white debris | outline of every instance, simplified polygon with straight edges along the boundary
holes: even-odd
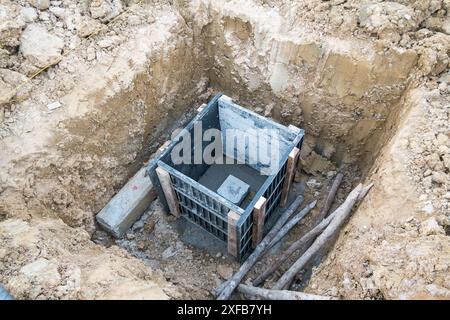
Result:
[[[49,109],[51,111],[59,108],[63,105],[59,102],[54,102],[47,105],[48,111]]]
[[[64,42],[58,37],[47,32],[45,28],[35,24],[31,24],[22,32],[20,50],[23,55],[29,62],[37,67],[44,67],[50,64],[57,63],[61,57],[61,52],[64,46]]]
[[[44,10],[49,8],[50,4],[50,0],[28,0],[28,3],[40,10]]]
[[[421,223],[420,229],[421,233],[427,236],[430,235],[445,234],[445,232],[443,228],[438,224],[437,220],[433,217],[428,219]]]

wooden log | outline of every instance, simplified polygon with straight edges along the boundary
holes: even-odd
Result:
[[[261,242],[263,234],[265,214],[266,210],[266,198],[261,196],[256,203],[253,209],[253,219],[252,242],[252,247],[255,248]]]
[[[307,248],[311,245],[313,240],[317,237],[330,222],[334,214],[330,215],[331,218],[324,219],[326,216],[334,200],[337,191],[342,181],[343,177],[343,173],[338,173],[327,196],[326,200],[317,217],[312,229],[302,237],[293,243],[292,243],[290,247],[267,268],[258,277],[253,280],[253,285],[258,286],[261,284],[283,264],[292,254],[298,250],[301,256]]]
[[[200,107],[197,108],[197,112],[200,113],[202,110],[203,112],[203,109],[207,106],[204,102]]]
[[[336,211],[335,211],[326,218],[302,237],[290,245],[288,249],[281,254],[277,259],[256,278],[252,282],[254,286],[259,286],[283,264],[295,251],[299,250],[299,254],[302,255],[307,248],[311,245],[313,240],[320,234],[331,221],[334,218]]]
[[[326,216],[331,207],[338,189],[343,179],[343,175],[340,171],[336,176],[331,187],[324,204],[319,213],[318,218],[317,216],[317,221],[322,221]]]
[[[179,217],[181,214],[178,201],[174,190],[171,182],[170,175],[166,170],[161,167],[157,167],[155,171],[156,171],[161,187],[162,188],[171,214],[177,217]]]
[[[237,231],[237,223],[240,217],[241,216],[237,213],[233,211],[229,211],[228,214],[228,228],[227,245],[228,253],[234,257],[238,257],[239,253],[239,249]]]
[[[282,239],[290,230],[308,214],[315,206],[317,202],[315,199],[314,201],[310,203],[297,214],[288,222],[286,223],[278,233],[272,240],[267,247],[266,252]]]
[[[257,246],[247,259],[241,266],[239,270],[231,277],[224,288],[220,293],[216,299],[225,300],[229,298],[235,289],[243,278],[254,265],[275,235],[277,234],[282,227],[297,209],[303,201],[303,196],[298,196],[288,208],[283,212],[278,220],[269,232],[264,238]]]
[[[294,180],[295,169],[300,152],[300,150],[296,147],[294,147],[290,153],[287,161],[286,168],[285,179],[283,183],[282,191],[280,201],[280,206],[283,207],[285,206],[287,201],[288,195],[292,182],[293,178]]]
[[[344,203],[339,208],[334,218],[321,234],[316,239],[311,246],[305,252],[286,272],[275,284],[271,289],[282,289],[289,286],[295,276],[316,253],[333,237],[343,224],[350,214],[351,210],[358,199],[360,194],[366,190],[360,183],[348,196]]]
[[[243,284],[240,284],[237,290],[242,293],[247,295],[254,296],[264,299],[271,300],[335,300],[336,298],[305,293],[301,292],[285,290],[273,290],[255,287]]]

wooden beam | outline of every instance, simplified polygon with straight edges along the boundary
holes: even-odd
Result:
[[[315,240],[312,244],[285,273],[275,284],[272,289],[280,290],[289,287],[296,274],[304,267],[311,258],[325,246],[326,246],[339,230],[350,215],[353,207],[360,198],[362,196],[366,195],[372,186],[372,183],[365,187],[360,184],[351,191],[342,205],[335,210],[335,216],[322,233]]]
[[[283,184],[281,198],[280,202],[280,206],[285,206],[287,201],[289,191],[295,174],[295,170],[300,152],[300,150],[296,147],[294,147],[290,153],[287,162],[285,177],[284,183]]]
[[[164,142],[158,149],[158,153],[162,153],[168,146],[170,144],[170,140],[168,140]]]
[[[203,110],[207,105],[204,103],[199,107],[197,109],[198,114],[199,112],[203,111]]]
[[[253,220],[252,243],[252,247],[255,248],[261,242],[263,234],[265,214],[266,212],[266,198],[262,196],[261,196],[256,203],[253,209]]]
[[[238,238],[237,231],[237,223],[240,217],[241,216],[237,213],[233,211],[229,211],[228,214],[228,240],[227,238],[228,253],[233,256],[237,258],[239,254]]]
[[[157,167],[156,170],[161,187],[162,188],[171,214],[177,217],[179,217],[181,214],[178,201],[176,196],[175,191],[172,186],[170,175],[166,170],[160,167]]]

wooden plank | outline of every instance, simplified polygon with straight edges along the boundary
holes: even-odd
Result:
[[[282,193],[280,202],[280,206],[285,206],[287,201],[288,195],[292,182],[294,178],[295,170],[300,152],[300,150],[296,147],[294,147],[290,153],[287,161],[287,165],[286,169],[285,178],[282,189]]]
[[[228,214],[228,238],[227,242],[228,246],[228,253],[233,256],[237,258],[239,254],[238,238],[237,231],[237,223],[240,217],[241,216],[237,213],[233,211],[229,211]]]
[[[197,109],[198,114],[199,112],[203,111],[203,110],[207,105],[204,103],[199,107]]]
[[[177,217],[181,215],[177,198],[171,182],[170,175],[166,170],[158,166],[156,170],[161,187],[162,188],[169,208],[171,214]]]
[[[300,133],[301,129],[291,124],[288,126],[288,129],[295,133],[296,134]]]
[[[169,145],[171,142],[172,141],[168,140],[162,144],[158,149],[158,153],[162,153]]]
[[[253,209],[253,220],[252,243],[252,247],[255,248],[261,242],[263,234],[264,225],[264,221],[266,209],[266,198],[264,197],[260,197],[256,203]]]

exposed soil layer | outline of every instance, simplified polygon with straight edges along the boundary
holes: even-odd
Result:
[[[339,169],[346,175],[334,206],[340,204],[353,185],[362,180],[375,182],[374,188],[353,215],[333,246],[323,252],[325,257],[312,262],[313,271],[300,274],[294,288],[346,298],[450,298],[450,247],[448,239],[450,188],[449,70],[450,30],[448,1],[257,1],[131,1],[109,0],[75,1],[4,1],[0,1],[0,245],[0,281],[16,298],[213,298],[212,290],[238,268],[238,264],[218,250],[189,243],[183,233],[190,229],[163,213],[157,200],[122,240],[114,240],[95,224],[95,215],[173,132],[192,118],[197,107],[222,90],[240,104],[284,124],[292,124],[307,130],[293,194],[304,194],[306,201],[319,198],[318,208],[257,266],[249,279],[276,258],[280,251],[305,232],[322,204],[329,184]],[[46,64],[56,62],[60,61],[20,87],[16,87]],[[269,288],[277,274],[265,284]]]

